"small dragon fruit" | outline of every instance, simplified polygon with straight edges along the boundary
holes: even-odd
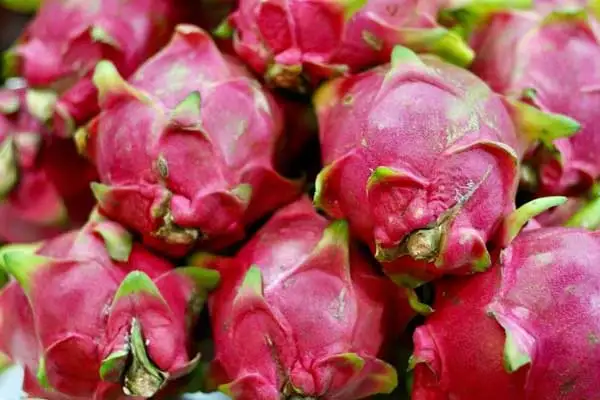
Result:
[[[274,168],[279,162],[277,153],[285,140],[280,109],[271,97],[241,67],[223,56],[206,33],[193,26],[179,25],[169,45],[140,68],[127,83],[121,78],[112,64],[101,61],[93,78],[100,92],[101,113],[91,123],[88,129],[77,134],[77,141],[97,166],[103,185],[95,185],[94,189],[103,213],[142,234],[146,243],[171,254],[181,254],[199,241],[207,248],[241,238],[246,225],[298,197],[301,187],[300,183],[284,179]]]
[[[496,91],[516,99],[526,101],[544,111],[565,114],[581,123],[581,132],[572,137],[559,139],[550,146],[541,146],[527,162],[538,170],[538,194],[577,194],[587,189],[600,175],[600,165],[597,154],[600,149],[600,135],[596,134],[600,126],[597,111],[600,107],[600,46],[597,23],[592,14],[582,9],[564,8],[551,13],[517,12],[496,14],[484,27],[475,34],[473,45],[477,52],[477,57],[471,69],[482,78]]]
[[[474,54],[459,35],[436,23],[438,13],[444,9],[453,9],[456,2],[467,8],[473,1],[411,0],[392,1],[388,0],[318,0],[309,2],[301,0],[240,0],[238,9],[233,13],[223,30],[234,35],[234,46],[238,55],[269,82],[277,86],[300,91],[306,91],[324,79],[388,62],[392,50],[395,45],[407,46],[419,52],[429,52],[438,54],[460,65],[470,64]],[[506,3],[518,5],[529,1],[517,1]]]
[[[513,210],[519,167],[519,155],[523,147],[515,127],[528,128],[522,132],[533,135],[539,125],[549,128],[541,132],[552,136],[551,131],[568,131],[578,129],[573,121],[558,115],[546,115],[527,105],[505,101],[471,73],[430,56],[418,57],[403,47],[394,51],[391,66],[383,66],[352,77],[335,80],[323,87],[314,97],[319,119],[322,156],[325,167],[317,179],[315,203],[333,218],[347,218],[355,235],[369,244],[386,271],[397,282],[412,288],[444,274],[461,274],[484,270],[491,264],[486,245],[502,219]]]
[[[43,125],[54,100],[53,96],[24,88],[16,89],[0,88],[0,242],[30,242],[44,239],[85,222],[93,206],[93,197],[88,184],[97,176],[92,166],[79,156],[71,140],[54,137]]]
[[[414,333],[415,350],[412,361],[414,369],[412,395],[413,400],[465,400],[488,399],[492,400],[557,399],[573,400],[597,398],[600,388],[598,373],[600,369],[600,319],[597,314],[600,289],[600,237],[598,233],[572,228],[542,228],[521,233],[500,255],[497,263],[489,271],[470,278],[453,278],[439,281],[436,288],[435,311]]]
[[[320,399],[327,400],[353,400],[393,390],[397,383],[397,374],[392,366],[377,358],[389,341],[413,315],[404,297],[396,296],[400,292],[392,282],[374,272],[367,258],[350,245],[348,228],[344,221],[329,222],[315,212],[309,200],[304,198],[279,211],[233,259],[218,262],[223,283],[209,298],[216,354],[210,371],[221,391],[238,400]]]
[[[98,112],[97,93],[91,79],[95,65],[102,59],[111,60],[126,78],[143,62],[167,42],[176,23],[181,21],[182,13],[178,6],[179,1],[157,0],[45,0],[36,16],[7,56],[7,66],[10,74],[22,76],[34,87],[54,91],[59,96],[56,106],[54,122],[56,133],[63,135],[72,135],[76,126],[86,122]]]
[[[62,235],[44,244],[34,253],[9,247],[3,250],[4,269],[16,279],[4,288],[0,298],[0,350],[27,368],[27,391],[38,387],[60,399],[106,399],[122,390],[124,394],[146,398],[153,396],[168,381],[188,372],[198,362],[198,356],[190,357],[191,345],[188,335],[202,306],[207,290],[217,285],[219,274],[196,266],[174,269],[170,263],[152,254],[136,243],[122,227],[113,222],[102,220],[95,213],[91,221],[81,230]]]

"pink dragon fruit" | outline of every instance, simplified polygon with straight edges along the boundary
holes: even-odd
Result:
[[[0,351],[26,367],[26,390],[38,395],[40,390],[59,399],[112,399],[118,394],[147,398],[152,396],[169,381],[187,372],[198,362],[198,356],[190,358],[192,347],[188,336],[201,309],[207,290],[217,285],[219,277],[217,272],[197,267],[173,268],[170,263],[152,254],[136,243],[122,227],[113,222],[101,220],[95,213],[90,223],[80,230],[62,235],[44,244],[34,253],[9,247],[3,250],[4,267],[15,279],[4,288],[0,297]],[[65,304],[69,311],[65,319]]]
[[[597,85],[600,80],[600,46],[596,19],[584,10],[564,9],[549,14],[539,13],[504,13],[496,15],[474,36],[473,45],[477,52],[477,57],[473,65],[473,71],[486,81],[496,91],[528,102],[545,111],[565,114],[578,121],[582,127],[581,132],[572,137],[559,139],[550,146],[540,146],[528,163],[538,170],[538,186],[537,191],[540,195],[549,194],[577,194],[589,188],[595,179],[600,178],[600,163],[596,154],[600,149],[600,136],[596,134],[600,126],[596,110],[600,107],[600,92]]]
[[[90,79],[98,60],[110,59],[124,76],[129,76],[143,62],[167,42],[176,23],[181,22],[183,12],[178,5],[182,0],[135,0],[131,1],[111,0],[45,0],[31,23],[8,55],[7,62],[9,73],[23,77],[34,87],[55,91],[59,97],[56,106],[54,122],[57,134],[72,135],[76,126],[89,120],[98,110],[96,89]]]
[[[555,130],[578,129],[572,121],[559,115],[546,115],[527,105],[505,101],[471,73],[430,56],[419,57],[405,48],[398,48],[394,52],[391,66],[383,66],[353,77],[335,80],[323,87],[314,97],[319,119],[323,161],[326,166],[317,179],[315,203],[333,218],[347,218],[354,233],[372,247],[387,272],[396,282],[412,287],[445,274],[461,274],[484,270],[491,264],[486,245],[504,216],[513,210],[518,173],[520,142],[515,127],[527,127],[529,135],[535,131],[534,126],[554,126]]]
[[[377,358],[393,335],[399,331],[413,314],[401,293],[393,283],[373,271],[368,259],[349,243],[349,231],[344,221],[329,222],[315,212],[309,200],[305,198],[279,211],[233,259],[217,261],[222,278],[222,284],[209,298],[216,355],[210,370],[220,389],[236,400],[278,400],[282,398],[297,399],[350,400],[364,398],[373,394],[390,392],[397,385],[397,374],[392,366]]]
[[[138,70],[127,84],[109,62],[100,62],[93,79],[99,90],[102,111],[86,130],[77,134],[77,140],[97,166],[103,185],[95,185],[95,192],[103,213],[142,234],[146,243],[172,254],[181,254],[197,243],[212,248],[242,237],[246,225],[299,196],[301,184],[282,178],[274,168],[279,162],[277,153],[285,140],[280,109],[271,97],[241,67],[220,54],[208,34],[195,27],[181,24],[169,45]]]
[[[435,312],[414,333],[415,349],[412,362],[414,368],[412,400],[469,400],[488,399],[492,400],[557,399],[572,400],[596,398],[600,392],[597,372],[600,368],[600,320],[597,315],[600,289],[600,238],[597,233],[573,228],[542,228],[521,233],[500,255],[497,263],[488,271],[471,278],[454,278],[440,281],[436,288]]]
[[[421,52],[430,52],[438,54],[459,65],[469,64],[473,57],[473,52],[459,35],[443,27],[435,21],[440,10],[467,7],[474,1],[416,0],[337,0],[333,1],[321,0],[308,2],[300,0],[240,0],[238,9],[233,13],[223,31],[234,34],[234,46],[237,53],[257,72],[265,77],[266,81],[278,86],[302,92],[308,90],[324,79],[388,62],[393,46],[400,44]],[[524,5],[529,1],[518,1],[504,2],[508,5]]]
[[[97,176],[92,166],[79,156],[71,140],[56,138],[42,126],[55,99],[51,96],[32,90],[22,89],[0,89],[0,242],[29,242],[47,238],[85,222],[94,204],[93,197],[88,184]]]

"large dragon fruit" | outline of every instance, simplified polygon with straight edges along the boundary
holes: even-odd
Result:
[[[35,253],[9,247],[3,250],[3,267],[16,279],[7,285],[0,295],[0,351],[26,367],[26,390],[35,395],[50,393],[58,399],[111,399],[120,394],[150,398],[170,380],[188,372],[199,359],[192,351],[189,335],[206,296],[206,290],[216,286],[219,276],[217,272],[197,267],[173,268],[170,263],[152,254],[136,243],[122,227],[113,222],[102,220],[96,214],[82,230],[62,235],[42,245]]]
[[[102,111],[86,130],[77,134],[77,140],[97,166],[103,185],[96,185],[95,190],[102,212],[142,234],[146,243],[170,253],[180,254],[199,241],[208,247],[237,239],[243,235],[245,226],[268,212],[293,200],[299,195],[300,184],[283,178],[274,170],[279,161],[277,152],[285,139],[282,127],[281,111],[271,96],[238,65],[223,56],[206,33],[193,26],[179,25],[169,45],[140,68],[127,83],[121,78],[112,64],[105,62],[99,64],[93,79],[99,90]]]
[[[272,84],[298,91],[305,91],[324,79],[388,62],[393,46],[400,44],[418,51],[438,54],[460,65],[469,64],[473,57],[473,52],[457,34],[443,27],[435,21],[441,10],[478,4],[473,1],[416,0],[318,0],[314,1],[294,0],[240,0],[238,9],[232,15],[228,23],[233,30],[235,50],[250,66]],[[505,3],[511,5],[527,4],[527,1],[514,1]]]
[[[111,60],[123,76],[129,76],[143,62],[167,42],[176,23],[181,21],[183,12],[178,4],[185,0],[67,0],[45,0],[35,17],[6,57],[9,73],[23,77],[34,87],[54,91],[59,96],[55,112],[55,126],[57,134],[70,135],[76,126],[89,120],[98,110],[96,89],[92,83],[91,76],[98,61],[105,59]]]
[[[234,260],[218,261],[223,283],[211,296],[209,300],[216,354],[211,371],[221,390],[237,400],[261,400],[298,399],[348,400],[364,398],[370,395],[389,392],[396,386],[397,378],[394,368],[376,357],[384,350],[385,345],[412,315],[405,298],[397,295],[399,291],[392,282],[374,272],[367,258],[349,243],[349,233],[345,221],[329,222],[315,212],[309,200],[305,198],[279,211],[238,254]]]
[[[488,271],[471,278],[453,278],[440,281],[436,288],[435,311],[414,334],[415,348],[413,357],[414,375],[412,394],[413,400],[463,400],[488,399],[492,400],[549,399],[579,400],[596,398],[600,392],[598,373],[600,369],[600,321],[598,310],[600,287],[600,237],[598,233],[572,228],[541,228],[521,233],[500,255],[497,263]]]
[[[504,216],[513,210],[519,165],[519,151],[526,147],[519,140],[511,115],[532,134],[538,124],[554,125],[555,130],[578,129],[572,120],[556,115],[546,115],[527,105],[504,101],[473,74],[431,56],[418,57],[405,48],[396,48],[391,66],[384,66],[350,78],[340,78],[323,87],[314,97],[319,119],[323,161],[326,166],[317,179],[316,204],[334,218],[347,218],[355,234],[370,245],[388,273],[398,283],[414,287],[439,275],[469,273],[486,269],[491,264],[486,245]]]
[[[36,91],[24,88],[10,89],[0,89],[0,242],[29,242],[48,238],[74,226],[85,222],[94,203],[89,184],[97,176],[92,166],[79,156],[72,141],[55,137],[43,125],[55,98]]]
[[[586,189],[600,176],[600,165],[597,154],[600,149],[600,122],[597,111],[600,107],[600,46],[597,23],[592,14],[583,9],[565,8],[551,13],[517,12],[497,14],[474,36],[473,45],[477,52],[477,57],[473,65],[473,71],[485,80],[495,91],[526,101],[544,111],[566,114],[576,120],[582,125],[581,132],[572,137],[556,140],[552,146],[541,146],[528,162],[539,171],[537,191],[541,194],[574,194]]]

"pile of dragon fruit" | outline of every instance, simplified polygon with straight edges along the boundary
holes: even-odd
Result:
[[[4,52],[0,109],[0,369],[18,365],[24,369],[23,397],[51,400],[177,399],[188,393],[220,392],[235,400],[344,400],[367,399],[461,400],[600,400],[600,231],[600,134],[600,1],[511,0],[0,0],[7,9],[34,13],[17,40]]]

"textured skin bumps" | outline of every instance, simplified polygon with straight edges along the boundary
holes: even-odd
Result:
[[[402,0],[398,1],[380,0],[359,1],[325,0],[310,1],[296,0],[240,0],[238,9],[231,15],[230,22],[234,31],[234,47],[240,57],[269,82],[277,86],[300,91],[306,91],[324,79],[388,62],[393,46],[400,44],[411,48],[416,51],[439,54],[460,65],[468,64],[473,57],[473,53],[460,37],[439,25],[436,21],[438,12],[444,7],[443,2],[436,0]]]
[[[460,399],[594,399],[600,391],[597,375],[600,365],[600,325],[598,317],[598,294],[600,290],[600,239],[597,234],[578,229],[558,228],[542,228],[524,232],[507,248],[502,251],[498,263],[489,271],[472,278],[455,278],[440,282],[436,289],[435,313],[413,334],[415,339],[413,400]]]
[[[156,0],[135,0],[131,1],[111,0],[46,0],[42,5],[35,17],[7,56],[7,65],[10,73],[24,78],[34,87],[54,90],[59,96],[55,112],[55,126],[57,134],[66,135],[72,134],[76,126],[87,121],[98,112],[97,93],[91,80],[95,65],[102,59],[108,59],[115,63],[121,74],[128,77],[144,61],[168,41],[174,26],[181,18],[178,1]]]
[[[148,61],[126,83],[111,64],[103,62],[97,68],[94,81],[100,92],[101,113],[91,123],[87,130],[77,133],[77,142],[97,166],[103,185],[95,185],[95,193],[103,213],[142,234],[145,243],[171,254],[181,254],[195,245],[211,248],[242,238],[246,225],[299,196],[300,183],[283,178],[276,170],[284,137],[282,112],[272,97],[236,63],[220,53],[208,35],[196,27],[180,25],[169,45]]]
[[[18,89],[1,88],[0,93],[0,242],[30,242],[45,239],[84,223],[94,203],[92,194],[89,187],[90,182],[97,178],[94,168],[84,159],[78,155],[75,147],[71,140],[54,137],[43,125],[55,100],[54,95],[24,88]]]
[[[592,12],[587,12],[581,8],[568,8],[566,2],[555,2],[555,7],[564,6],[564,11],[548,12],[549,3],[541,2],[542,13],[504,13],[494,16],[485,27],[477,32],[472,43],[478,54],[471,69],[487,82],[494,90],[512,97],[524,99],[544,111],[565,114],[581,123],[581,131],[573,137],[555,140],[552,147],[539,149],[529,162],[538,170],[538,193],[543,194],[578,194],[590,187],[594,180],[600,176],[600,166],[597,155],[600,145],[599,124],[597,111],[600,106],[600,93],[598,86],[600,79],[600,43],[597,34],[597,22]]]
[[[349,243],[348,229],[343,221],[330,222],[315,212],[309,200],[305,198],[279,211],[232,260],[219,261],[222,284],[210,297],[209,302],[216,353],[211,369],[213,378],[221,390],[237,400],[277,400],[281,398],[317,398],[327,400],[347,400],[364,398],[377,393],[388,393],[396,386],[397,376],[392,366],[377,358],[391,339],[403,329],[413,314],[406,300],[393,283],[373,271],[368,259]]]
[[[0,338],[0,351],[26,366],[26,385],[34,391],[41,390],[56,394],[56,398],[83,399],[97,399],[114,398],[107,394],[121,392],[141,398],[151,397],[169,380],[185,374],[199,359],[193,355],[189,335],[202,306],[207,291],[218,283],[218,273],[198,267],[174,268],[171,263],[154,255],[136,243],[132,243],[129,235],[120,225],[99,219],[94,219],[79,231],[65,234],[43,244],[39,250],[7,247],[2,250],[3,268],[15,278],[0,294],[0,311],[2,326]],[[70,314],[65,318],[66,308]]]
[[[431,56],[418,57],[406,49],[399,48],[391,64],[352,77],[335,80],[320,90],[314,98],[319,119],[322,159],[326,166],[318,177],[315,203],[332,217],[348,219],[353,232],[371,247],[389,275],[399,283],[413,287],[441,275],[469,273],[483,270],[491,264],[486,245],[504,216],[513,211],[517,179],[519,143],[514,125],[504,102],[474,75]]]

